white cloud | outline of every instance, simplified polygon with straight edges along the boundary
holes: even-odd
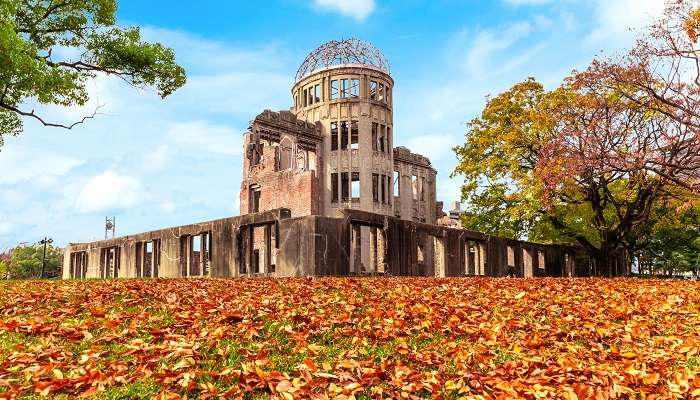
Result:
[[[529,33],[529,24],[519,24],[502,32],[498,33],[487,31],[479,32],[473,40],[473,43],[465,58],[465,66],[467,71],[472,74],[482,74],[486,72],[489,62],[494,54],[511,46],[520,37]]]
[[[50,154],[46,154],[45,150],[39,147],[35,147],[20,145],[13,141],[8,140],[0,153],[0,184],[15,183],[24,180],[29,180],[33,178],[44,177],[43,179],[47,179],[45,175],[64,176],[76,167],[81,165],[81,161],[75,158],[66,156]]]
[[[165,213],[170,214],[174,213],[177,209],[177,205],[173,202],[165,202],[160,205],[161,208]]]
[[[134,206],[142,202],[145,195],[143,186],[139,180],[133,177],[120,175],[112,171],[105,171],[89,180],[78,196],[76,204],[79,211],[90,213],[92,212],[118,210]]]
[[[635,35],[635,30],[641,28],[650,23],[652,19],[660,17],[664,8],[665,0],[597,0],[596,9],[596,15],[597,25],[590,34],[587,39],[590,43],[597,43],[615,41],[616,44],[627,45]]]
[[[324,10],[337,12],[344,15],[355,19],[359,21],[363,21],[368,16],[375,10],[375,0],[314,0],[315,6]]]
[[[6,234],[12,231],[14,227],[13,226],[13,225],[8,222],[0,221],[0,235]]]
[[[191,121],[193,122],[175,123],[168,130],[168,135],[170,139],[185,151],[192,151],[228,155],[234,156],[242,154],[242,141],[243,131],[226,126],[216,125],[203,121]]]
[[[451,150],[451,146],[447,143],[458,143],[461,137],[442,133],[440,134],[424,134],[417,136],[405,138],[399,145],[404,145],[409,148],[413,152],[418,153],[430,159],[433,164],[440,163],[448,160],[451,161],[455,159],[455,155]]]

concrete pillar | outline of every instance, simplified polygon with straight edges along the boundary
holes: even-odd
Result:
[[[361,262],[361,226],[354,224],[351,227],[351,237],[350,274],[357,274],[360,272],[362,263]]]
[[[434,237],[434,252],[435,274],[436,277],[445,277],[446,273],[445,268],[445,253],[444,238]]]
[[[271,263],[271,246],[272,248],[271,241],[271,233],[272,225],[267,224],[264,228],[264,236],[263,269],[262,273],[266,274],[269,272]]]
[[[377,272],[378,256],[378,252],[377,227],[369,227],[369,235],[370,239],[369,242],[370,258],[368,272],[375,273]]]
[[[477,275],[485,275],[485,268],[487,260],[487,253],[486,244],[482,242],[481,241],[478,245],[479,260],[478,267],[478,271]]]
[[[253,226],[246,226],[242,228],[242,234],[243,238],[242,249],[244,260],[245,270],[244,274],[247,276],[251,275],[253,256]]]
[[[386,240],[386,232],[382,229],[377,230],[377,262],[378,260],[376,272],[384,274],[385,270],[385,266]]]
[[[527,278],[533,277],[533,257],[532,250],[529,250],[524,248],[522,249],[523,253],[523,275],[526,279]]]

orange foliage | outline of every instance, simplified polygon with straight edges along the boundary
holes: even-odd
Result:
[[[280,398],[442,398],[557,398],[572,399],[599,398],[688,398],[700,395],[700,285],[691,282],[623,279],[520,279],[323,278],[317,279],[210,279],[17,282],[0,285],[0,399],[26,394],[86,396],[148,380],[156,385],[162,399],[226,397],[239,399],[247,393]]]

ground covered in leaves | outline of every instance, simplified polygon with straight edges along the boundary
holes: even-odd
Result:
[[[700,396],[700,284],[691,282],[620,279],[519,279],[324,278],[318,279],[209,279],[18,282],[0,283],[0,399],[17,397],[73,398],[77,396],[117,399],[146,398],[319,398],[579,398],[687,398]]]

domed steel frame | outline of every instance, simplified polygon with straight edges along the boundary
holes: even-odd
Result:
[[[310,75],[319,70],[332,66],[350,64],[358,64],[370,66],[389,74],[389,63],[385,56],[373,45],[355,38],[352,38],[339,41],[330,41],[318,47],[307,56],[299,68],[296,75],[296,82]]]

